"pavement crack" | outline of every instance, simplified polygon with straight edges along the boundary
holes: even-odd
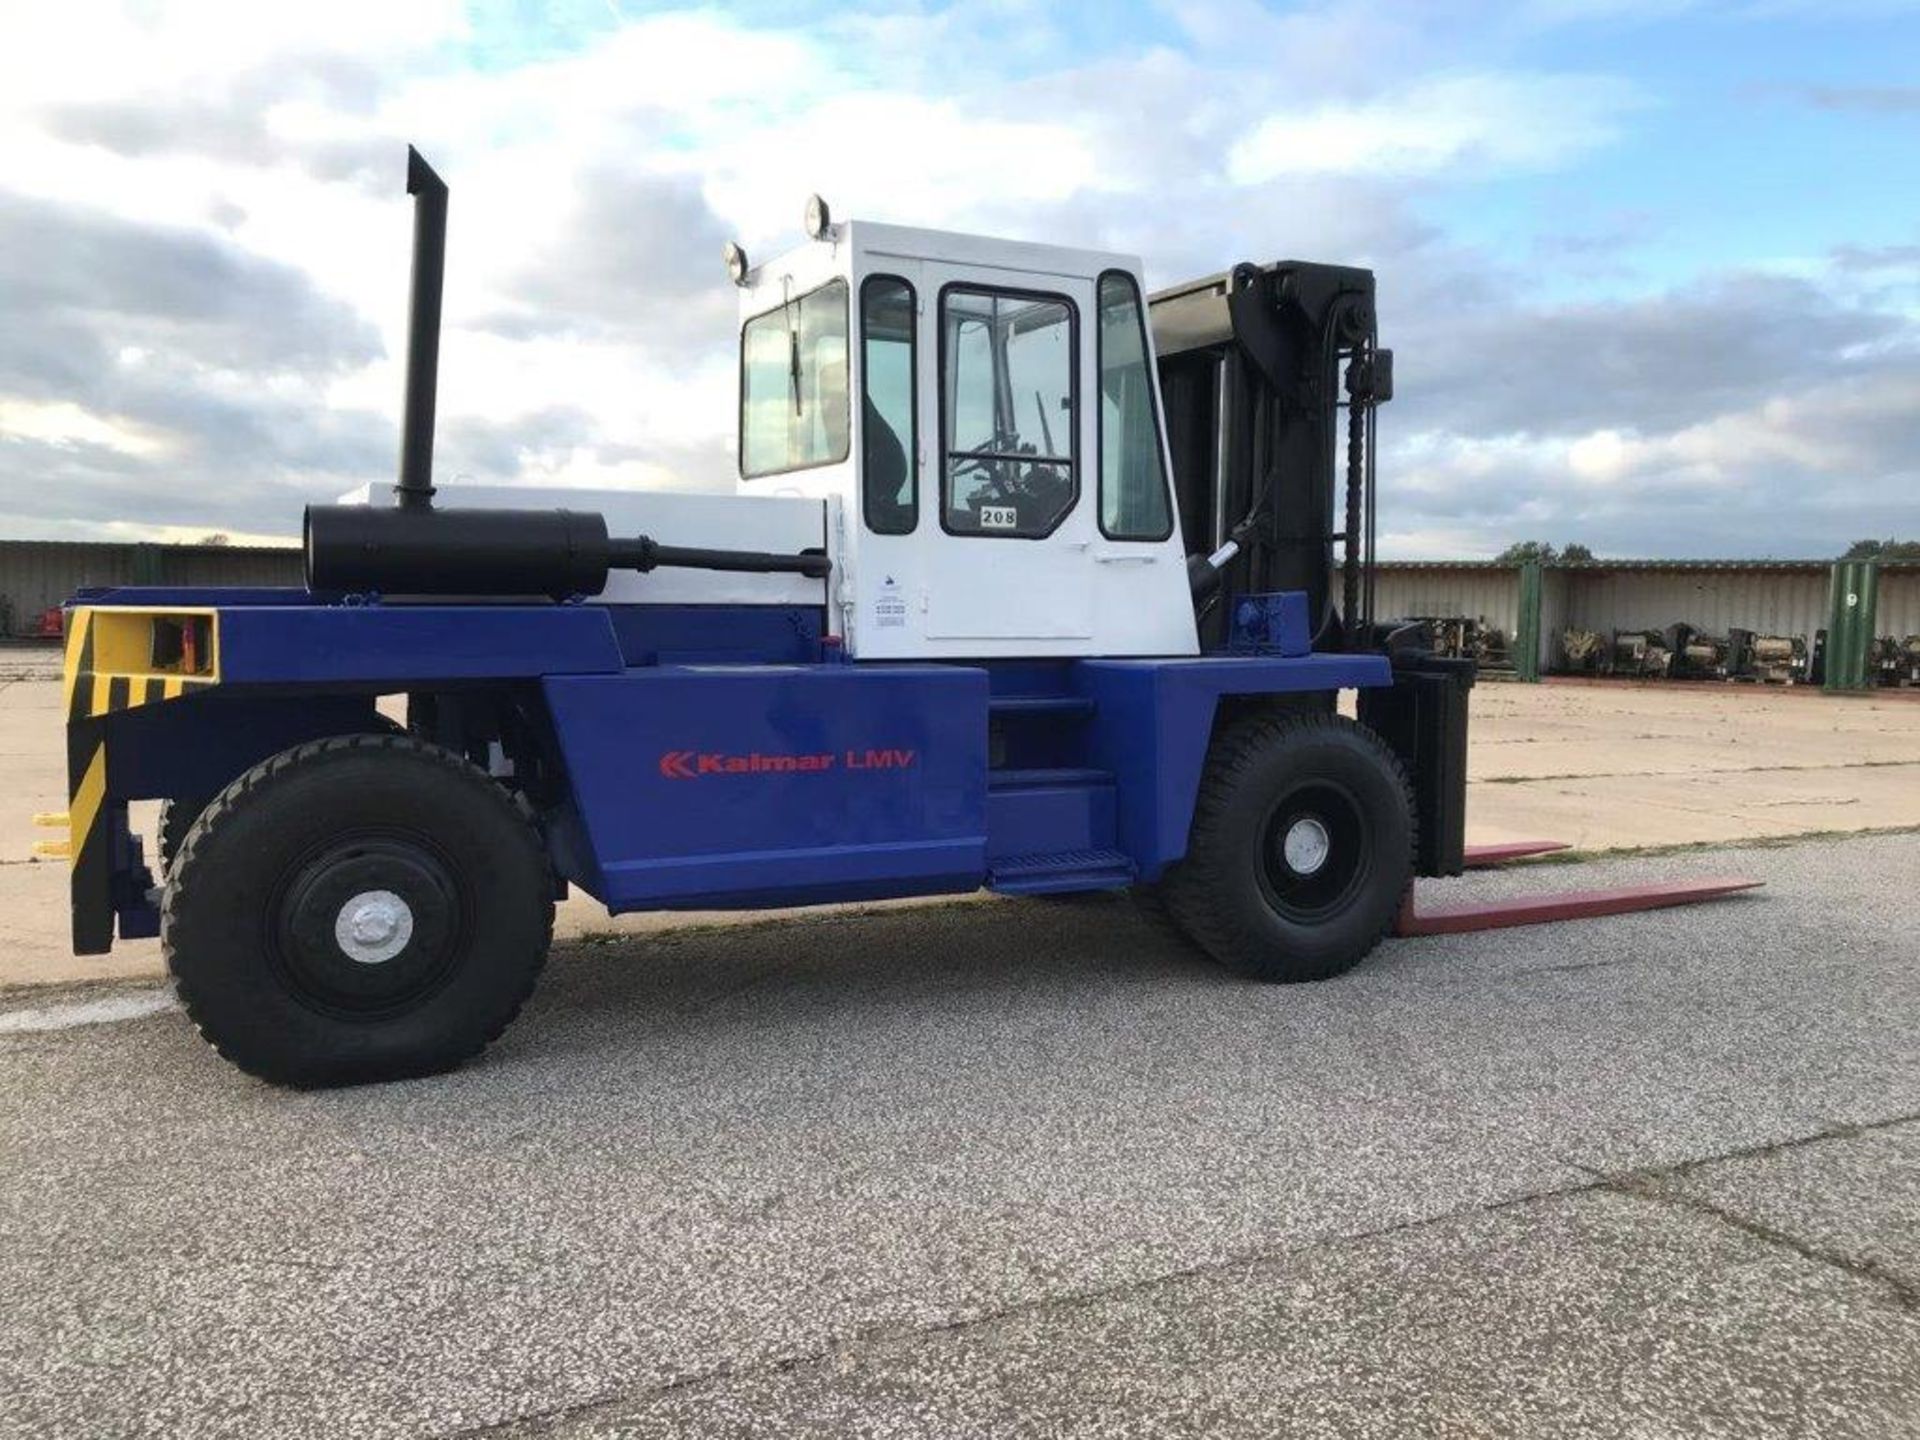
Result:
[[[1600,969],[1611,969],[1623,964],[1632,964],[1637,962],[1638,957],[1628,956],[1618,960],[1605,960],[1535,967],[1517,973],[1526,976],[1535,976],[1553,974],[1569,974]]]
[[[478,1440],[482,1437],[549,1435],[577,1422],[597,1416],[615,1417],[663,1397],[737,1379],[793,1373],[871,1347],[912,1344],[982,1330],[1034,1315],[1066,1313],[1200,1279],[1268,1269],[1323,1250],[1356,1246],[1549,1200],[1565,1198],[1610,1188],[1604,1178],[1587,1182],[1552,1186],[1365,1230],[1333,1234],[1307,1242],[1264,1249],[1103,1285],[1013,1302],[997,1308],[915,1326],[875,1324],[815,1349],[753,1362],[726,1362],[700,1371],[542,1411],[442,1433],[437,1440]],[[1595,1173],[1578,1165],[1569,1167],[1590,1174]]]
[[[1595,1178],[1595,1188],[1701,1215],[1815,1264],[1831,1268],[1880,1287],[1904,1310],[1920,1313],[1920,1285],[1870,1259],[1861,1259],[1820,1245],[1704,1197],[1678,1188],[1674,1182],[1703,1167],[1770,1157],[1821,1144],[1853,1138],[1920,1122],[1920,1114],[1909,1114],[1871,1122],[1839,1125],[1810,1135],[1769,1142],[1668,1165],[1627,1171],[1606,1171],[1559,1155],[1554,1159]]]
[[[1602,1175],[1618,1174],[1654,1178],[1683,1175],[1701,1167],[1732,1161],[1761,1158],[1831,1141],[1851,1139],[1920,1122],[1920,1111],[1871,1121],[1837,1124],[1811,1134],[1764,1142],[1716,1154],[1628,1172],[1603,1172],[1561,1157],[1562,1162],[1589,1174]]]
[[[1661,1185],[1656,1181],[1632,1177],[1608,1187],[1619,1193],[1705,1216],[1761,1241],[1790,1252],[1810,1262],[1825,1266],[1881,1286],[1905,1311],[1920,1312],[1920,1287],[1873,1261],[1858,1259],[1813,1243],[1703,1197]]]

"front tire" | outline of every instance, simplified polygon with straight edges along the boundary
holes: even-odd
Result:
[[[225,787],[188,830],[174,863],[163,908],[162,943],[182,1003],[213,1048],[242,1069],[276,1084],[315,1087],[407,1078],[451,1070],[501,1034],[532,989],[550,944],[554,893],[544,849],[529,817],[503,788],[459,756],[411,736],[346,735],[300,745],[262,762]]]
[[[1202,778],[1186,857],[1170,872],[1165,888],[1167,906],[1183,931],[1220,963],[1261,980],[1290,983],[1327,979],[1357,966],[1390,927],[1412,878],[1415,825],[1411,793],[1399,761],[1371,730],[1336,715],[1257,716],[1237,723],[1217,737]]]

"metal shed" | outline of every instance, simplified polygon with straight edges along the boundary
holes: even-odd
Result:
[[[1772,634],[1811,636],[1826,625],[1832,566],[1826,561],[1673,561],[1602,562],[1560,568],[1567,579],[1567,613],[1560,629],[1575,627],[1597,631],[1659,629],[1680,621],[1716,635],[1737,627]]]
[[[0,634],[16,636],[34,634],[40,614],[61,604],[83,586],[143,584],[266,586],[298,586],[301,582],[301,553],[297,547],[268,547],[0,540]]]
[[[1876,632],[1880,635],[1901,638],[1920,634],[1920,563],[1901,562],[1883,563],[1879,565],[1880,571],[1877,604]]]
[[[1870,684],[1866,658],[1876,637],[1920,635],[1920,563],[1678,559],[1608,561],[1546,566],[1479,561],[1382,562],[1378,573],[1376,612],[1382,619],[1418,616],[1463,616],[1500,628],[1514,644],[1514,672],[1524,680],[1567,667],[1562,638],[1568,629],[1590,630],[1607,637],[1616,631],[1661,630],[1678,623],[1721,637],[1736,629],[1804,639],[1810,652],[1820,631],[1844,643],[1828,650],[1827,686],[1835,690]]]

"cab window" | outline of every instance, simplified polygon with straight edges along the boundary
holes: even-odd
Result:
[[[916,425],[915,421],[916,299],[912,285],[894,276],[874,275],[861,285],[862,403],[862,506],[868,528],[879,534],[910,534],[916,527],[918,517]]]
[[[847,283],[837,279],[746,322],[742,332],[741,371],[740,456],[742,477],[751,478],[845,461],[849,452]]]
[[[1073,305],[1063,296],[948,286],[940,300],[942,432],[942,523],[950,533],[1035,539],[1051,533],[1070,512],[1077,497],[1075,409],[1076,319]]]
[[[1098,297],[1099,435],[1100,457],[1099,502],[1101,532],[1112,539],[1163,541],[1171,534],[1171,511],[1154,403],[1143,313],[1137,288],[1130,274],[1110,270],[1100,279]]]

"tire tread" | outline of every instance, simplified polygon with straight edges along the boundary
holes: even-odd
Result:
[[[209,1032],[195,987],[178,965],[173,936],[183,904],[192,900],[197,856],[217,829],[256,803],[263,792],[289,773],[348,752],[403,752],[436,763],[465,782],[480,786],[493,795],[546,865],[546,850],[533,814],[524,799],[511,793],[461,755],[400,730],[340,735],[304,742],[264,759],[237,777],[207,804],[186,831],[172,865],[162,901],[162,949],[179,1001],[204,1041],[230,1063],[273,1082],[297,1088],[310,1088],[332,1082],[290,1070],[271,1073],[251,1057],[240,1058]],[[492,1044],[518,1016],[543,970],[553,930],[553,905],[543,908],[544,925],[538,959],[527,968],[517,994],[497,1022],[458,1045],[447,1045],[422,1072],[456,1068]]]
[[[1171,868],[1163,884],[1166,910],[1182,932],[1217,961],[1240,974],[1263,979],[1325,978],[1352,966],[1392,930],[1394,915],[1391,911],[1352,962],[1342,967],[1309,977],[1281,974],[1268,947],[1257,944],[1244,928],[1228,923],[1214,900],[1232,880],[1224,871],[1231,858],[1228,850],[1208,843],[1222,811],[1236,790],[1247,783],[1262,755],[1273,747],[1328,732],[1351,736],[1374,751],[1403,797],[1409,821],[1409,870],[1418,851],[1417,814],[1406,769],[1392,749],[1371,729],[1345,717],[1327,714],[1278,711],[1258,714],[1234,722],[1216,739],[1203,772],[1195,806],[1188,856]]]

